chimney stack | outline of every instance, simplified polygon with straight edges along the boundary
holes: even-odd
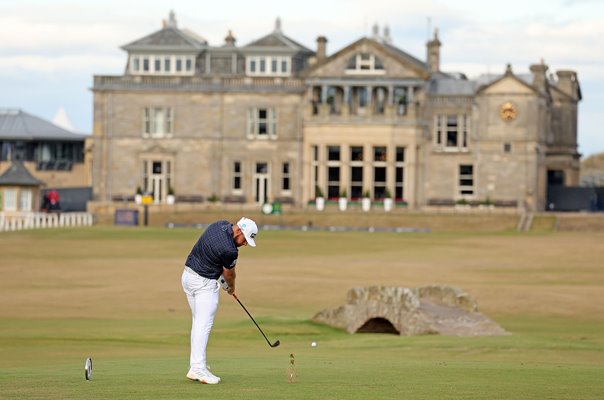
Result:
[[[537,88],[538,90],[543,91],[547,91],[547,78],[546,74],[548,67],[543,60],[538,64],[534,64],[530,66],[530,70],[533,75],[533,86]]]
[[[228,34],[225,38],[225,46],[232,47],[235,45],[236,40],[234,36],[233,35],[231,29],[230,31],[229,29]]]
[[[439,72],[440,68],[440,51],[441,43],[438,38],[438,27],[434,31],[434,37],[431,41],[427,42],[427,57],[428,69],[431,74]]]
[[[317,53],[316,51],[317,62],[320,62],[326,58],[326,50],[327,38],[323,36],[319,36],[317,39]]]
[[[557,87],[563,92],[567,94],[576,100],[580,100],[581,98],[579,86],[576,72],[571,70],[561,70],[556,72],[558,79]]]

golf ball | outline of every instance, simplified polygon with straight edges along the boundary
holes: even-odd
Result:
[[[317,343],[313,341],[311,344],[312,347],[316,347],[317,345]]]

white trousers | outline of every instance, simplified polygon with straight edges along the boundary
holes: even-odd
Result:
[[[219,284],[217,280],[202,277],[186,266],[182,276],[182,286],[187,298],[192,314],[190,368],[194,370],[206,370],[206,349],[219,301]]]

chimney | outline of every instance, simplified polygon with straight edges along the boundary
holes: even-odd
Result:
[[[530,70],[533,75],[533,83],[532,83],[534,87],[541,91],[547,91],[547,78],[546,74],[548,67],[543,60],[538,64],[534,64],[530,66]]]
[[[175,14],[172,9],[169,14],[169,19],[167,25],[170,27],[177,28],[177,22],[175,16]]]
[[[577,100],[580,100],[580,93],[578,81],[576,72],[571,70],[561,70],[556,72],[558,79],[557,87],[563,92],[567,94]]]
[[[281,33],[282,31],[281,23],[281,19],[278,17],[277,17],[275,22],[275,26],[274,31],[276,33]]]
[[[327,38],[323,36],[319,36],[316,41],[317,41],[317,53],[316,51],[317,62],[320,62],[326,58],[326,50]]]
[[[388,25],[385,25],[383,29],[383,41],[387,44],[391,44],[390,29]]]
[[[236,46],[235,45],[236,39],[233,35],[231,29],[230,31],[229,29],[228,34],[225,38],[225,46],[232,47]]]
[[[430,74],[439,72],[440,68],[440,51],[441,43],[438,38],[438,30],[437,27],[434,31],[434,37],[431,41],[427,42],[427,59],[428,67]]]
[[[379,35],[379,27],[377,23],[377,22],[373,25],[372,32],[372,38],[375,40],[379,40],[380,36]]]

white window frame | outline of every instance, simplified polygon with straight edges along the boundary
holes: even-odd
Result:
[[[130,73],[136,75],[158,75],[181,76],[189,76],[194,75],[195,69],[195,56],[193,55],[156,54],[136,54],[131,56],[131,62],[129,67]],[[176,66],[177,62],[181,64],[181,69],[177,70]],[[146,71],[144,67],[146,61],[149,68]],[[135,69],[137,61],[139,67]],[[159,63],[159,69],[156,68],[157,63]],[[166,68],[166,62],[168,62],[168,68]]]
[[[276,108],[272,107],[257,107],[248,109],[247,126],[247,135],[248,139],[253,139],[266,140],[270,139],[274,140],[277,139],[278,133],[277,123],[278,121]],[[260,133],[259,131],[260,123],[266,123],[266,133]],[[261,110],[266,111],[266,119],[261,120],[259,115]]]
[[[143,127],[142,132],[144,138],[170,138],[173,136],[174,116],[174,111],[172,107],[155,107],[152,106],[143,108]],[[161,111],[165,113],[165,119],[161,121],[162,129],[158,130],[158,123],[157,119]]]
[[[344,73],[350,75],[352,74],[357,75],[385,75],[386,72],[384,68],[378,69],[375,68],[376,61],[377,57],[372,53],[358,53],[354,56],[355,58],[355,63],[354,68],[347,68]],[[363,56],[364,54],[368,54],[369,58],[364,60]]]
[[[5,188],[4,191],[3,202],[4,200],[4,211],[17,211],[17,193],[18,195],[17,189],[11,188]]]
[[[256,55],[258,56],[246,56],[246,76],[268,76],[283,77],[291,75],[291,57],[287,56]],[[276,72],[272,70],[273,61],[277,63],[277,67]],[[261,69],[261,63],[264,63],[264,70]],[[284,64],[285,62],[285,69],[283,68]]]
[[[32,211],[32,190],[23,188],[19,190],[19,210],[22,211]]]
[[[468,114],[464,113],[462,114],[442,113],[444,114],[436,114],[434,120],[434,135],[433,144],[436,150],[448,152],[469,152],[469,121]],[[455,145],[448,145],[448,132],[456,132],[456,141]],[[454,117],[456,122],[455,130],[449,129],[448,120],[449,117]]]

